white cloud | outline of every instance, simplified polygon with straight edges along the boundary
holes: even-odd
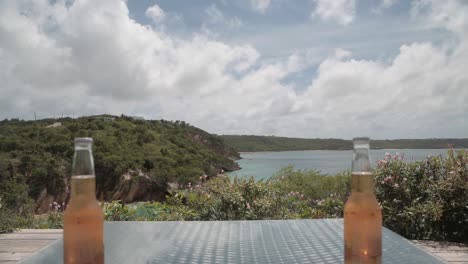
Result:
[[[229,28],[238,28],[242,26],[243,22],[237,17],[236,16],[232,17],[226,17],[224,14],[216,5],[213,4],[204,9],[207,16],[207,23],[212,24],[217,24],[226,26]]]
[[[298,92],[283,80],[317,62],[312,52],[294,52],[286,58],[264,61],[258,51],[249,45],[230,45],[201,34],[195,34],[191,39],[180,39],[164,31],[140,24],[130,18],[126,2],[113,0],[90,1],[78,0],[67,6],[63,0],[51,5],[48,1],[11,1],[0,1],[0,118],[11,117],[32,118],[35,111],[41,117],[59,113],[80,115],[106,112],[116,114],[143,115],[147,117],[184,120],[214,133],[269,134],[309,137],[350,137],[364,134],[380,138],[423,137],[466,137],[468,109],[468,77],[465,72],[468,67],[468,13],[461,1],[441,2],[418,1],[414,8],[414,16],[432,26],[446,29],[453,33],[453,40],[448,40],[449,45],[438,45],[428,42],[410,43],[402,45],[397,55],[388,63],[377,60],[356,60],[348,50],[338,49],[326,59],[320,62],[315,77],[305,90]]]
[[[158,23],[164,20],[166,15],[164,11],[156,4],[153,4],[155,5],[149,7],[146,11],[145,13],[147,17],[151,18],[155,23]]]
[[[463,38],[465,41],[468,36],[468,2],[461,0],[449,0],[445,1],[427,0],[414,0],[412,7],[412,14],[415,19],[420,21],[420,23],[426,26],[438,28],[444,28],[450,31],[455,32],[458,38]]]
[[[305,114],[303,120],[313,116],[319,124],[323,124],[322,129],[334,135],[340,127],[352,134],[371,134],[377,137],[388,137],[389,133],[395,137],[430,137],[435,135],[449,137],[466,137],[468,111],[468,76],[462,72],[468,67],[468,44],[466,28],[468,27],[468,14],[461,2],[453,1],[446,4],[424,3],[429,12],[425,14],[424,19],[451,30],[460,41],[456,46],[436,46],[430,42],[414,43],[401,46],[399,54],[388,64],[378,61],[353,59],[347,53],[345,57],[337,55],[331,57],[320,64],[317,76],[300,101],[301,112],[308,113],[321,112],[324,117],[320,118],[312,114]]]
[[[333,20],[338,23],[344,25],[350,24],[354,20],[355,16],[355,10],[356,0],[314,0],[316,6],[314,10],[311,15],[313,17],[318,16],[324,20]]]
[[[271,3],[271,0],[250,0],[251,5],[254,10],[262,14],[266,12],[266,11],[269,7]]]
[[[391,7],[395,5],[400,1],[398,0],[382,0],[380,4],[376,7],[375,6],[372,10],[373,13],[380,14],[382,13],[383,9],[386,9]]]

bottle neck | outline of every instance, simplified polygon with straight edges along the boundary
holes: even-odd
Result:
[[[353,173],[361,173],[370,172],[371,170],[371,165],[369,149],[369,145],[359,145],[354,147],[353,153],[352,170]]]
[[[94,175],[94,164],[91,146],[87,147],[83,147],[75,146],[75,150],[74,155],[72,169],[72,176],[83,175]]]
[[[352,192],[355,192],[369,194],[374,194],[374,182],[372,173],[368,172],[364,172],[358,173],[353,172],[352,175]]]
[[[95,177],[94,175],[81,175],[77,176],[72,176],[71,181],[71,197],[74,198],[96,199]]]

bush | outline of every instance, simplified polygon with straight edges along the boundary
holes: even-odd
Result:
[[[103,203],[102,207],[106,221],[158,221],[203,220],[252,220],[342,217],[343,211],[343,198],[349,190],[349,184],[343,184],[349,176],[347,174],[334,177],[320,176],[314,171],[296,171],[289,167],[281,171],[282,176],[266,181],[256,181],[252,178],[240,178],[218,177],[193,186],[189,182],[184,190],[175,191],[168,196],[165,203],[153,202],[145,202],[126,205],[119,201],[115,201],[108,203]],[[36,219],[36,228],[61,228],[62,211],[55,209],[44,216]],[[341,186],[332,193],[320,192],[320,194],[312,192],[303,186],[297,185],[300,191],[293,191],[294,180],[302,177],[303,183],[315,181],[315,189],[322,190],[333,189],[333,186]]]
[[[190,186],[188,190],[176,193],[179,197],[178,204],[169,199],[168,204],[181,206],[180,202],[190,210],[196,212],[194,220],[248,220],[271,219],[283,219],[298,218],[309,215],[304,209],[310,211],[304,196],[289,194],[277,188],[271,182],[255,181],[254,178],[239,178],[219,177],[209,181],[203,185]]]
[[[6,232],[10,232],[17,228],[25,227],[32,223],[32,202],[28,195],[28,188],[25,182],[24,176],[16,173],[15,166],[12,162],[4,162],[5,160],[0,155],[0,233]]]
[[[376,171],[376,193],[383,209],[383,221],[385,226],[410,239],[421,239],[444,240],[464,242],[468,242],[468,152],[461,150],[457,152],[450,149],[446,157],[430,157],[420,162],[406,163],[401,155],[392,156],[388,153],[383,160],[379,161]]]
[[[308,199],[320,200],[328,197],[333,196],[344,201],[349,196],[350,190],[350,172],[346,171],[333,176],[327,176],[321,175],[317,170],[295,170],[291,165],[282,169],[273,176],[270,181],[274,183],[275,187],[284,192],[298,192],[305,195]]]
[[[252,178],[239,178],[219,177],[206,181],[202,178],[199,184],[188,183],[185,190],[176,191],[167,196],[166,203],[148,202],[126,205],[117,201],[102,204],[105,219],[113,221],[156,221],[179,220],[247,220],[313,218],[334,218],[343,216],[343,207],[350,191],[350,173],[346,172],[333,176],[322,176],[315,170],[295,170],[291,167],[286,167],[268,181],[256,181]],[[394,156],[387,154],[383,160],[378,161],[375,171],[376,195],[383,209],[383,225],[410,239],[423,239],[468,242],[468,152],[462,151],[449,151],[447,157],[431,157],[421,161],[408,163],[398,154]],[[47,219],[55,219],[53,215]],[[47,223],[52,225],[53,221]]]

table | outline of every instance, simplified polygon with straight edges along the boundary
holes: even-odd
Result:
[[[343,263],[343,219],[317,219],[315,220],[272,220],[250,221],[209,221],[139,222],[105,222],[105,263],[233,263]],[[432,255],[420,249],[406,239],[383,227],[383,263],[443,263]],[[26,264],[33,263],[62,263],[63,253],[63,240],[60,239],[20,263]]]

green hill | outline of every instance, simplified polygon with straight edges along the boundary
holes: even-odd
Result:
[[[238,151],[244,152],[263,151],[280,151],[303,150],[347,150],[352,149],[352,140],[334,139],[316,139],[294,138],[267,136],[243,135],[222,135],[221,137],[225,143]],[[371,140],[371,147],[374,149],[402,149],[406,148],[419,149],[442,148],[447,148],[451,147],[456,148],[468,148],[468,138],[462,139],[407,139],[385,140]]]
[[[45,119],[36,121],[8,120],[0,121],[0,198],[4,202],[9,199],[14,202],[11,186],[21,186],[19,192],[26,192],[29,197],[35,200],[38,207],[45,207],[53,201],[63,202],[68,199],[68,179],[70,175],[73,152],[73,138],[78,137],[91,137],[95,140],[93,146],[98,196],[103,200],[120,199],[127,194],[126,201],[152,199],[163,199],[169,184],[180,186],[199,180],[199,177],[205,174],[209,177],[216,176],[221,169],[228,171],[238,169],[238,165],[233,160],[240,157],[237,152],[224,144],[221,138],[194,127],[182,121],[150,120],[121,116],[100,115],[80,118]],[[122,175],[134,176],[130,182],[123,184]],[[142,190],[142,181],[146,182]]]

